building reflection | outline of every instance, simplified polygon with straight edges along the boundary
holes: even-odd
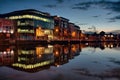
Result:
[[[80,54],[81,48],[79,51],[79,44],[74,44],[68,45],[70,44],[66,45],[60,45],[56,44],[58,45],[54,45],[54,52],[53,50],[54,56],[54,61],[55,59],[54,64],[54,66],[59,67],[59,66],[69,62],[69,60],[74,58],[75,56]]]
[[[34,72],[45,69],[49,69],[51,64],[55,63],[54,62],[54,57],[52,51],[53,53],[53,46],[48,46],[50,45],[46,46],[41,46],[42,45],[38,46],[30,46],[32,47],[26,46],[21,46],[17,47],[17,51],[16,58],[14,63],[10,65],[10,67],[20,70],[26,71],[29,72]]]
[[[83,44],[81,45],[85,47],[86,47],[99,48],[103,50],[106,48],[111,48],[109,49],[116,48],[120,47],[120,43],[116,42],[101,42],[99,43],[97,42],[98,43],[94,42],[90,43],[91,42]]]
[[[52,66],[58,67],[69,62],[69,60],[73,59],[77,56],[80,55],[80,51],[81,52],[83,48],[90,47],[95,48],[99,48],[103,50],[106,48],[116,48],[120,47],[120,43],[110,43],[106,42],[108,43],[88,43],[72,44],[62,45],[58,44],[50,45],[35,45],[29,46],[31,45],[24,46],[26,45],[22,46],[23,45],[15,46],[0,46],[0,66],[5,66],[18,70],[32,73],[35,72],[46,69],[48,69]]]
[[[12,46],[0,46],[0,66],[3,65],[5,65],[6,66],[11,64],[14,63],[14,47]]]

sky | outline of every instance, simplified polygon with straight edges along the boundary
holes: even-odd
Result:
[[[0,14],[8,13],[14,11],[26,9],[35,9],[43,12],[47,12],[51,14],[53,17],[53,15],[57,15],[63,17],[64,17],[70,20],[69,22],[75,23],[76,25],[80,26],[81,30],[90,31],[94,31],[94,26],[97,31],[107,31],[105,32],[116,30],[120,30],[120,0],[0,0]]]

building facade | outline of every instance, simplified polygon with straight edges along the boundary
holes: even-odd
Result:
[[[54,39],[57,40],[65,40],[69,38],[69,35],[68,37],[69,34],[68,35],[69,30],[68,28],[70,27],[68,27],[69,25],[68,26],[69,20],[65,18],[57,16],[53,16],[54,20]]]
[[[51,36],[53,32],[54,25],[54,21],[50,15],[51,14],[41,12],[33,9],[29,9],[27,10],[23,10],[11,12],[12,13],[3,14],[2,17],[7,19],[16,20],[17,24],[17,39],[20,40],[29,40],[40,39],[45,36],[45,38],[47,34],[48,39],[50,39],[54,36]],[[42,30],[42,32],[38,31],[40,32],[35,32],[39,30],[35,30],[38,29],[41,28]],[[44,35],[40,35],[36,33],[40,33]]]
[[[1,18],[0,19],[0,42],[3,43],[7,41],[9,41],[15,39],[16,35],[15,36],[16,31],[16,27],[14,26],[16,26],[16,22],[12,20]]]
[[[74,23],[70,23],[69,21],[70,20],[63,17],[56,16],[52,16],[48,13],[46,13],[32,9],[28,9],[26,10],[21,10],[8,13],[4,14],[1,14],[0,17],[10,21],[14,21],[17,23],[12,23],[10,24],[15,24],[15,26],[10,28],[10,29],[14,31],[11,33],[15,32],[14,38],[16,38],[13,40],[18,40],[22,41],[27,40],[43,40],[48,41],[53,40],[62,41],[79,40],[80,36],[80,29],[78,25],[77,27]],[[3,33],[5,32],[3,29]],[[3,38],[1,39],[5,39],[7,38]],[[0,20],[3,21],[4,23],[4,20]],[[7,24],[6,22],[5,24]],[[9,30],[8,32],[10,32]],[[8,34],[7,35],[8,37]]]

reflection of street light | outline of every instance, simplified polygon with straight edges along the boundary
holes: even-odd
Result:
[[[64,48],[64,53],[67,54],[68,53],[68,49],[66,48]]]
[[[58,32],[59,31],[58,27],[56,30],[55,28],[55,32]]]
[[[57,51],[55,51],[55,55],[58,56],[59,54],[59,52]]]
[[[71,49],[74,53],[76,51],[76,47],[74,46],[73,45]]]
[[[60,65],[56,63],[54,64],[58,67],[60,67]]]

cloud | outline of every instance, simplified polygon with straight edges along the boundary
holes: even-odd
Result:
[[[100,0],[98,1],[92,1],[84,2],[80,2],[76,4],[73,5],[72,9],[75,9],[86,10],[92,7],[93,6],[99,6],[104,9],[110,10],[116,12],[120,12],[120,1],[108,1],[104,0]]]
[[[106,2],[105,9],[111,10],[115,12],[120,12],[120,1],[116,2]]]
[[[51,8],[56,8],[57,6],[58,5],[54,5],[48,4],[49,5],[44,5],[44,7]]]
[[[112,22],[116,22],[116,20],[110,20],[107,22],[111,23]]]
[[[78,9],[83,10],[87,10],[87,8],[83,7],[72,7],[72,9]]]
[[[64,2],[64,0],[53,0],[57,2],[58,3],[53,4],[49,4],[43,6],[49,8],[54,8],[58,7],[57,4],[60,4]]]
[[[80,25],[88,25],[88,23],[79,23],[81,24],[77,24]]]
[[[110,12],[105,15],[111,15],[113,13],[111,12]]]
[[[111,18],[106,18],[110,20],[107,22],[117,22],[115,21],[120,20],[120,15],[116,15],[118,16],[115,16]]]
[[[113,20],[120,20],[120,15],[118,15],[116,16],[108,19]]]
[[[88,9],[90,6],[89,2],[85,3],[81,3],[73,4],[75,5],[71,8],[74,9],[84,10],[88,10]]]
[[[58,2],[56,3],[60,3],[59,4],[64,2],[64,0],[54,0]]]
[[[88,23],[80,23],[77,21],[73,23],[76,23],[74,24],[81,25],[88,25]]]
[[[91,16],[95,18],[100,17],[100,15],[99,15],[94,15],[96,16]]]

